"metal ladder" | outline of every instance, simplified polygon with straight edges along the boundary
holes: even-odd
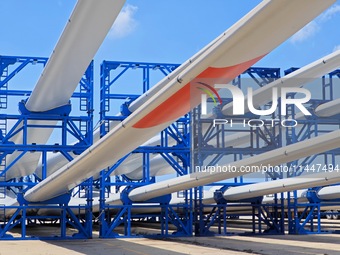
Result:
[[[81,81],[81,82],[79,90],[81,97],[80,95],[80,111],[88,111],[88,101],[86,96],[82,96],[83,95],[87,95],[85,94],[89,91],[88,90],[85,85],[86,84],[83,78]]]
[[[8,89],[8,83],[2,84],[2,82],[8,75],[8,67],[4,68],[4,69],[0,78],[0,109],[5,109],[7,108],[8,100],[8,96],[5,92],[5,94],[1,93],[3,91],[7,91]]]
[[[1,159],[0,166],[0,173],[1,175],[6,168],[6,157],[4,157]],[[0,199],[2,199],[6,198],[6,186],[0,185]],[[5,174],[1,176],[0,177],[0,182],[5,182],[6,180],[6,174]]]
[[[6,134],[7,130],[7,119],[0,119],[0,130],[1,134],[0,137],[3,136],[3,138]],[[0,161],[0,173],[1,175],[6,168],[6,161],[5,152],[2,152],[0,156],[1,156]],[[5,198],[6,194],[5,195],[6,188],[5,186],[1,186],[0,184],[0,199],[3,198]],[[0,176],[0,182],[2,182],[6,181],[6,174]]]
[[[8,95],[5,93],[8,89],[8,83],[4,83],[3,85],[2,81],[8,76],[8,67],[4,68],[1,74],[0,81],[0,109],[7,109],[8,103]],[[5,119],[0,119],[0,131],[2,136],[6,136],[7,126],[7,120]],[[3,151],[0,155],[1,156],[0,161],[0,173],[1,175],[6,168],[6,156],[5,158],[4,153]],[[4,204],[0,202],[0,221],[4,222],[6,221],[6,217],[5,209],[6,211]],[[6,187],[4,186],[0,186],[0,198],[1,200],[6,198]],[[0,182],[4,182],[6,179],[6,174],[2,176],[0,176]]]
[[[88,130],[86,129],[88,129],[87,126],[87,121],[80,121],[79,124],[79,129],[82,135],[85,135],[86,134]]]
[[[105,87],[103,92],[101,90],[101,93],[103,93],[103,95],[101,99],[102,100],[101,105],[101,111],[103,111],[102,114],[106,115],[110,110],[110,97],[109,99],[110,93],[110,85],[109,87],[110,79],[110,75],[108,74],[105,78],[104,85],[105,83]],[[106,134],[110,131],[110,127],[109,120],[105,119],[101,120],[103,121],[102,126],[103,124],[105,134]],[[102,103],[103,101],[103,106],[102,108]],[[102,90],[102,88],[100,89]]]

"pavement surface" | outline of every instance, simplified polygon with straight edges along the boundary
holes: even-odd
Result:
[[[17,254],[34,255],[79,255],[83,254],[90,255],[107,255],[111,254],[120,255],[169,255],[196,254],[217,255],[231,254],[229,255],[245,255],[250,253],[231,251],[226,253],[226,250],[217,248],[198,246],[194,244],[184,243],[179,243],[175,241],[167,241],[139,238],[137,239],[100,239],[71,241],[30,241],[0,241],[0,254],[3,255]]]
[[[195,254],[211,254],[218,255],[222,254],[239,255],[259,254],[268,255],[304,255],[309,254],[336,255],[340,255],[340,235],[328,234],[326,235],[282,236],[227,236],[203,237],[175,238],[159,240],[142,238],[122,239],[96,239],[86,240],[42,241],[38,240],[18,241],[0,241],[0,255],[20,254],[31,255],[101,255],[115,254],[120,255],[124,254],[139,255],[172,255]]]
[[[252,228],[249,220],[237,220],[228,222],[228,232],[234,233],[233,235],[223,236],[201,237],[176,237],[164,239],[130,238],[108,239],[98,239],[99,234],[98,229],[94,229],[93,234],[94,239],[84,240],[66,240],[54,241],[30,240],[20,241],[16,240],[12,241],[0,241],[0,255],[100,255],[172,255],[197,254],[203,255],[208,254],[218,255],[222,254],[235,255],[259,254],[264,255],[336,255],[340,255],[340,234],[299,235],[238,235]],[[48,237],[60,235],[60,228],[53,226],[45,226],[34,225],[27,228],[27,232],[32,236]],[[135,234],[155,234],[159,233],[159,226],[155,224],[146,223],[148,224],[136,224],[132,229]],[[340,232],[340,220],[323,220],[324,230],[331,230]],[[21,232],[20,228],[15,228],[9,233],[18,238]],[[78,231],[68,227],[66,235],[70,236]],[[217,230],[215,226],[210,230]]]

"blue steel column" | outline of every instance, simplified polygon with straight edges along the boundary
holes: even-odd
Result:
[[[338,69],[322,77],[321,78],[321,91],[320,92],[321,98],[318,99],[314,98],[309,101],[308,106],[313,115],[311,116],[307,116],[305,120],[301,120],[302,128],[298,129],[294,128],[291,129],[287,136],[287,144],[298,142],[329,131],[333,125],[333,127],[338,127],[340,123],[340,116],[335,116],[323,118],[315,115],[313,111],[318,105],[328,102],[334,99],[334,85],[340,81],[340,70]],[[298,203],[297,198],[297,192],[294,190],[293,203],[288,200],[288,212],[290,212],[289,217],[289,234],[297,234],[322,233],[321,218],[323,214],[321,211],[322,202],[314,198],[307,203]],[[288,165],[296,165],[296,170],[293,174],[297,176],[302,174],[310,169],[316,162],[328,166],[328,164],[337,165],[336,159],[340,154],[340,149],[336,149],[329,152],[324,152],[318,156],[322,159],[317,162],[318,155],[312,156],[292,162],[288,163]],[[294,109],[287,109],[289,119],[290,118],[295,118]],[[298,213],[298,208],[304,208],[302,213]],[[296,67],[292,70],[285,70],[288,73],[297,69]],[[314,221],[316,218],[316,228],[314,228]],[[306,227],[308,222],[310,224],[309,228]],[[331,162],[327,161],[330,156]],[[291,197],[289,192],[288,197]],[[333,202],[338,205],[336,201]]]
[[[7,132],[2,132],[1,137],[0,156],[3,160],[7,155],[15,150],[22,152],[17,159],[13,161],[11,165],[3,165],[1,175],[5,176],[6,172],[26,153],[33,152],[41,152],[42,156],[42,171],[41,175],[42,179],[47,178],[47,153],[56,152],[63,154],[70,160],[69,152],[80,153],[92,144],[93,122],[93,63],[91,63],[80,82],[80,92],[75,92],[72,96],[72,100],[76,101],[79,100],[80,108],[80,114],[76,116],[70,115],[71,109],[70,105],[62,106],[47,112],[39,113],[33,113],[28,111],[25,107],[23,101],[19,103],[19,108],[21,115],[8,113],[0,115],[0,120],[6,120],[10,119],[16,121],[12,129]],[[88,237],[92,236],[92,229],[87,227],[87,234],[82,226],[81,219],[72,214],[65,196],[39,204],[40,203],[33,204],[29,203],[22,198],[22,193],[41,179],[34,175],[31,175],[7,182],[3,181],[0,184],[1,187],[5,187],[17,192],[19,204],[18,206],[8,207],[4,206],[4,213],[6,209],[17,208],[17,210],[10,220],[1,224],[2,232],[0,238],[14,238],[5,233],[20,222],[22,227],[22,237],[19,239],[28,239],[33,237],[26,237],[26,224],[38,220],[45,221],[48,219],[60,218],[64,224],[61,224],[61,236],[57,238],[73,238],[66,236],[65,230],[67,222],[72,223],[84,236]],[[24,99],[28,97],[32,92],[28,90],[14,89],[10,86],[13,78],[17,75],[29,65],[36,65],[44,67],[48,58],[0,56],[0,108],[7,109],[9,104],[6,102],[16,100],[18,96]],[[28,120],[56,120],[62,123],[53,128],[61,130],[62,135],[60,143],[43,145],[33,144],[27,144],[27,134],[29,128],[50,128],[49,124],[36,126],[27,125]],[[27,210],[31,211],[35,210],[52,208],[56,209],[58,204],[62,204],[63,211],[68,210],[68,213],[62,217],[53,215],[48,215],[44,216],[27,214]],[[23,127],[20,132],[22,132],[24,138],[22,144],[14,144],[10,141],[11,137],[15,134],[14,131],[20,123],[24,123]],[[84,208],[85,212],[84,218],[90,221],[86,223],[92,224],[92,212],[87,210],[88,206],[83,207],[79,205],[79,210]],[[75,145],[71,145],[66,136],[75,137],[79,142]],[[92,192],[90,192],[87,197],[92,201]],[[21,211],[21,215],[19,220],[16,219]]]
[[[213,127],[212,120],[201,118],[199,108],[193,112],[192,138],[195,142],[192,149],[194,162],[192,162],[192,172],[196,166],[210,165],[212,166],[218,164],[222,158],[228,155],[233,155],[235,162],[244,155],[251,155],[261,153],[282,146],[282,141],[281,132],[275,133],[275,127],[266,129],[263,131],[257,128],[251,128],[247,131],[251,133],[250,146],[242,148],[231,148],[225,138],[229,131],[245,133],[244,129],[233,128],[231,131],[229,127]],[[227,226],[224,222],[227,216],[228,208],[227,201],[221,198],[220,192],[226,188],[238,185],[246,185],[242,177],[234,179],[234,183],[214,183],[210,186],[223,185],[223,188],[215,193],[215,199],[218,198],[217,203],[217,207],[214,205],[210,206],[202,204],[202,191],[203,187],[197,187],[195,190],[195,221],[195,235],[211,235],[210,227],[215,223],[219,224],[219,233],[227,233]],[[280,77],[280,68],[263,68],[251,67],[233,81],[233,85],[245,90],[243,80],[246,77],[250,77],[250,80],[258,86],[262,87]],[[256,201],[247,201],[249,206],[253,208],[253,223],[255,228],[255,213],[257,216],[258,224],[258,232],[263,232],[262,225],[263,221],[269,227],[274,227],[276,232],[282,233],[282,224],[279,224],[278,214],[273,217],[265,217],[263,212],[267,211],[266,206]],[[234,116],[224,116],[220,110],[222,106],[215,108],[214,112],[217,117],[222,119],[237,118]],[[211,208],[210,218],[204,217],[206,208]],[[206,132],[202,134],[202,125],[210,125]],[[231,102],[233,98],[223,98],[224,104]],[[203,161],[210,156],[214,156],[212,160],[207,163]],[[215,141],[216,146],[207,146],[209,141]],[[255,117],[247,115],[241,117],[248,120]],[[266,147],[260,147],[260,141],[265,141]],[[277,178],[281,176],[269,176],[272,178]],[[271,117],[276,118],[277,113]]]
[[[150,183],[155,181],[155,177],[150,176],[150,155],[157,153],[161,155],[169,164],[173,165],[179,175],[187,174],[188,163],[190,158],[188,154],[190,143],[185,139],[189,139],[188,132],[188,116],[186,116],[161,133],[161,139],[160,146],[153,147],[149,146],[145,147],[141,146],[132,153],[140,153],[143,160],[143,178],[139,181],[134,181],[130,180],[124,175],[117,178],[118,182],[114,182],[108,183],[106,178],[102,177],[100,186],[101,192],[101,228],[100,237],[109,237],[113,235],[112,230],[120,224],[124,224],[127,237],[131,235],[131,226],[129,220],[136,216],[132,215],[131,211],[135,205],[131,205],[131,201],[128,201],[125,194],[129,189]],[[146,92],[150,87],[150,80],[154,72],[162,73],[163,75],[167,75],[180,65],[174,64],[133,62],[110,61],[103,61],[101,68],[101,89],[100,110],[101,136],[105,135],[109,130],[108,126],[115,122],[119,122],[128,116],[130,113],[128,108],[130,103],[138,97],[142,93]],[[180,230],[177,234],[192,233],[187,229],[192,227],[189,220],[183,221],[175,216],[175,212],[170,209],[167,199],[163,198],[158,198],[155,203],[160,201],[162,225],[164,235],[169,235],[168,224],[179,221],[177,225]],[[122,198],[125,205],[121,206],[114,206],[106,205],[104,199],[107,185],[112,186],[126,187]],[[122,91],[122,87],[119,86],[120,78],[130,73],[132,69],[134,73],[141,73],[141,82],[136,82],[136,86],[128,91],[119,93],[116,91]],[[123,220],[116,218],[112,221],[104,216],[106,211],[114,208],[119,209],[124,215]],[[121,107],[121,116],[117,117],[112,105],[120,100],[125,100]],[[178,142],[178,145],[174,147],[169,147],[168,142],[170,136]],[[183,205],[184,211],[190,210],[189,202]],[[179,164],[175,159],[174,156],[181,160]],[[145,208],[153,206],[147,204]],[[141,205],[136,204],[136,206],[141,207]]]

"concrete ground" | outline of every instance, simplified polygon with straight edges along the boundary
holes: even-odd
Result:
[[[302,235],[256,235],[250,236],[246,235],[237,235],[206,237],[169,238],[160,240],[156,239],[139,238],[101,239],[98,238],[99,234],[98,229],[94,229],[93,234],[94,238],[90,240],[38,241],[40,240],[14,241],[0,241],[0,255],[15,255],[17,254],[26,255],[108,255],[112,254],[119,255],[158,255],[209,254],[218,255],[222,254],[239,255],[253,254],[272,255],[304,255],[309,254],[336,255],[340,254],[340,235],[336,234]],[[39,226],[36,225],[28,227],[28,232],[33,236],[57,236],[59,234],[59,228],[54,226]],[[234,221],[228,221],[228,231],[235,233],[242,233],[252,228],[249,220],[236,220]],[[136,224],[133,228],[133,233],[144,234],[155,234],[159,232],[157,225],[148,223],[146,224]],[[340,231],[340,220],[333,221],[323,220],[324,229]],[[16,237],[20,237],[20,228],[13,228],[11,234]],[[71,235],[77,231],[69,228],[66,234]],[[216,229],[213,226],[211,230]]]
[[[17,254],[32,255],[78,255],[82,254],[87,255],[106,255],[110,254],[121,255],[125,254],[138,255],[172,255],[195,254],[211,254],[218,255],[222,254],[239,255],[253,254],[274,255],[302,255],[309,254],[336,255],[340,254],[340,235],[326,234],[324,235],[282,236],[240,236],[206,237],[176,238],[159,240],[141,238],[127,239],[103,239],[60,241],[0,241],[0,255],[7,255]]]
[[[109,255],[107,254],[124,255],[128,254],[135,255],[170,255],[193,254],[212,254],[219,255],[226,254],[226,251],[218,248],[204,247],[193,244],[181,243],[174,241],[166,241],[146,239],[92,239],[94,240],[78,241],[53,241],[49,242],[45,241],[4,241],[0,242],[0,254],[3,255],[11,254],[40,255],[78,255],[83,254],[90,255]],[[235,255],[248,254],[242,252],[228,252],[227,254]]]
[[[190,243],[199,243],[199,245],[205,245],[208,247],[214,247],[215,249],[219,249],[235,251],[240,251],[252,254],[275,255],[310,255],[314,254],[327,255],[340,255],[340,235],[326,234],[324,235],[291,235],[279,236],[275,235],[263,236],[238,236],[216,237],[197,237],[181,239],[183,241]],[[243,253],[235,253],[239,255]]]

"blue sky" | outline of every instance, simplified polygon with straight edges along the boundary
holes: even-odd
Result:
[[[259,0],[174,0],[170,1],[148,0],[128,0],[111,30],[95,56],[96,72],[95,82],[98,89],[99,85],[99,64],[105,60],[181,63],[191,56],[233,24],[260,2]],[[76,2],[75,0],[13,0],[7,1],[1,0],[0,5],[1,36],[0,45],[0,55],[33,56],[48,57],[53,49],[71,13]],[[339,31],[340,17],[340,0],[334,5],[259,62],[255,66],[274,67],[279,67],[283,70],[293,66],[302,66],[330,53],[340,46],[340,35]],[[35,76],[32,80],[32,88],[36,79]]]
[[[111,31],[102,45],[95,58],[97,64],[104,59],[109,60],[148,61],[181,63],[225,30],[261,1],[255,0],[227,0],[176,0],[168,1],[150,0],[146,1],[138,0],[128,0],[118,20],[117,24]],[[1,0],[0,5],[1,37],[0,44],[0,55],[7,55],[49,56],[56,43],[75,4],[76,0],[15,0],[7,1]],[[289,40],[256,65],[277,66],[284,68],[292,66],[300,66],[331,52],[340,45],[340,37],[338,25],[340,24],[340,0],[332,8],[311,23],[298,35]]]

